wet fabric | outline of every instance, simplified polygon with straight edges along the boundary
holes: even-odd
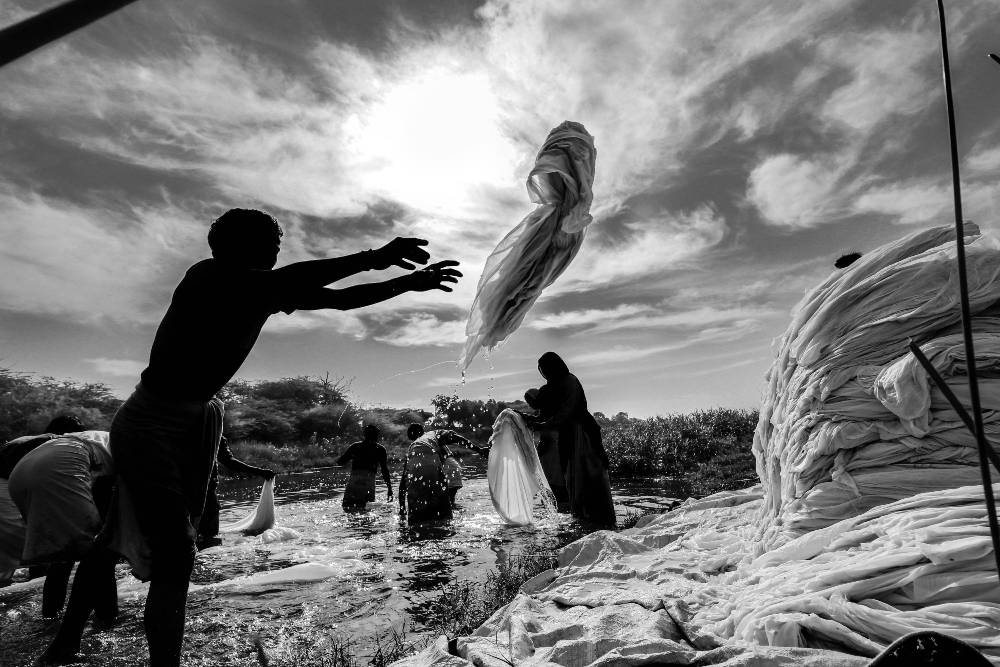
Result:
[[[26,454],[42,444],[57,436],[48,432],[47,434],[29,435],[13,439],[0,447],[0,479],[8,479],[14,467]]]
[[[243,518],[235,522],[220,527],[220,533],[242,533],[246,535],[258,535],[272,528],[275,523],[274,478],[264,481],[258,503],[255,508]]]
[[[1000,599],[981,487],[968,487],[921,494],[880,507],[804,535],[762,556],[754,557],[754,537],[765,496],[760,486],[687,501],[672,511],[641,518],[635,528],[622,531],[596,531],[561,549],[556,567],[523,584],[518,596],[469,636],[457,638],[458,662],[440,664],[501,665],[503,659],[525,666],[662,664],[789,665],[865,665],[899,638],[916,631],[931,629],[956,638],[1000,664]],[[432,664],[440,655],[431,647],[404,664]]]
[[[431,431],[412,442],[407,451],[400,493],[405,495],[408,518],[410,522],[419,522],[442,519],[450,519],[453,515],[442,468],[442,455],[437,434]]]
[[[112,548],[128,559],[137,578],[149,580],[156,566],[156,550],[165,554],[194,553],[198,520],[204,507],[207,489],[221,433],[223,408],[221,401],[214,399],[206,402],[169,400],[154,395],[140,384],[115,415],[110,432],[110,445],[118,473],[118,492],[113,521]],[[160,567],[169,567],[165,560]]]
[[[344,491],[342,502],[343,508],[363,508],[367,503],[376,501],[376,471],[366,468],[354,468]]]
[[[453,455],[449,455],[444,460],[442,464],[442,469],[445,480],[446,486],[450,489],[462,488],[463,484],[462,469],[462,463]]]
[[[530,525],[534,518],[534,506],[537,499],[550,512],[555,510],[555,499],[546,479],[536,448],[536,438],[519,413],[510,409],[505,409],[496,418],[490,440],[487,477],[492,502],[495,509],[507,525]]]
[[[833,271],[827,279],[806,294],[793,311],[791,323],[781,338],[768,378],[753,446],[766,496],[759,547],[762,551],[876,506],[920,493],[978,483],[980,476],[974,438],[906,346],[912,337],[963,404],[970,405],[961,328],[953,227],[940,227],[914,233],[867,253],[846,269]],[[987,438],[1000,441],[1000,295],[1000,242],[967,223],[965,243],[977,365]]]
[[[107,443],[108,433],[101,431],[87,431],[53,438],[24,455],[11,472],[9,480],[9,494],[24,520],[24,538],[20,563],[25,566],[78,560],[90,551],[103,524],[102,517],[94,498],[93,487],[98,478],[114,476],[114,469]]]
[[[582,244],[585,230],[592,220],[590,211],[596,155],[593,138],[580,123],[565,121],[550,132],[537,156],[527,180],[528,197],[538,206],[503,238],[487,259],[470,312],[466,328],[467,341],[459,360],[459,366],[464,371],[481,349],[490,350],[513,333],[544,289],[553,283],[572,261]]]

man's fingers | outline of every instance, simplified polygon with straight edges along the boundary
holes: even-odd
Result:
[[[449,292],[454,291],[450,288],[443,285],[439,285],[438,288],[442,291]]]
[[[397,260],[396,265],[404,269],[411,270],[416,268],[415,265],[408,262],[404,260]]]
[[[427,268],[443,268],[455,266],[459,266],[460,262],[455,260],[445,260],[443,261],[437,262],[429,267]]]

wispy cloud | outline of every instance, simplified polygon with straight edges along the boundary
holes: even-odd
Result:
[[[133,377],[137,377],[146,366],[146,362],[128,359],[118,359],[100,357],[96,358],[85,359],[84,361],[92,366],[97,373],[110,376]]]

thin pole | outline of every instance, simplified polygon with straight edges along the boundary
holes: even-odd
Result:
[[[997,54],[991,53],[990,52],[989,57],[992,59],[997,63],[1000,64],[1000,58]]]
[[[25,55],[136,1],[137,0],[70,0],[6,28],[0,30],[0,67],[5,65]]]
[[[963,330],[972,412],[980,462],[980,468],[998,576],[1000,580],[1000,534],[987,454],[976,369],[965,259],[963,218],[955,117],[947,37],[947,30],[943,0],[937,0],[941,38],[943,78],[945,89],[949,131],[955,216],[956,244]]]
[[[973,419],[954,393],[924,354],[916,343],[910,340],[909,348],[930,378],[939,389],[971,433],[975,437],[975,427]],[[987,454],[994,466],[1000,473],[1000,456],[993,449],[992,444],[988,442]]]

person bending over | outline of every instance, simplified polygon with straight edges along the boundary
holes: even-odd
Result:
[[[197,546],[200,551],[221,544],[221,540],[218,536],[219,530],[219,519],[221,508],[218,498],[217,491],[220,464],[233,472],[260,477],[266,481],[274,478],[276,473],[269,469],[252,466],[236,458],[230,449],[228,439],[221,435],[215,464],[212,471],[207,492],[204,510],[198,525],[199,534]]]
[[[448,448],[440,442],[440,431],[424,431],[422,424],[414,423],[408,427],[407,435],[411,442],[406,454],[398,495],[401,514],[406,516],[410,524],[452,518],[452,509],[443,467],[444,455]]]
[[[353,443],[337,461],[337,465],[346,465],[349,460],[352,464],[351,475],[345,489],[342,504],[344,511],[364,510],[367,503],[376,501],[376,476],[379,468],[387,488],[387,500],[392,501],[393,495],[391,478],[387,462],[387,451],[379,442],[382,432],[377,426],[369,424],[363,428],[363,441]]]
[[[21,516],[9,494],[7,484],[11,473],[18,462],[27,454],[42,444],[60,435],[85,431],[87,427],[74,415],[61,415],[52,419],[41,434],[24,436],[11,440],[0,448],[0,581],[6,580],[20,561],[24,540],[24,528]],[[68,584],[73,565],[71,561],[29,567],[29,578],[45,576],[41,611],[43,618],[53,618],[58,616],[64,606]],[[107,621],[104,614],[101,621]]]
[[[234,376],[251,351],[265,323],[274,313],[325,309],[348,310],[382,302],[408,292],[438,289],[448,292],[461,275],[454,261],[440,262],[389,280],[331,290],[329,284],[364,271],[400,267],[408,270],[428,261],[425,239],[397,238],[380,248],[341,257],[298,262],[275,269],[283,232],[273,217],[256,209],[230,209],[213,223],[207,236],[212,257],[191,265],[176,288],[153,341],[149,361],[134,392],[119,409],[112,423],[110,444],[118,474],[118,497],[113,545],[129,559],[135,574],[150,582],[143,618],[152,667],[175,666],[180,663],[187,593],[195,557],[198,519],[202,514],[222,427],[222,403],[215,395]]]

